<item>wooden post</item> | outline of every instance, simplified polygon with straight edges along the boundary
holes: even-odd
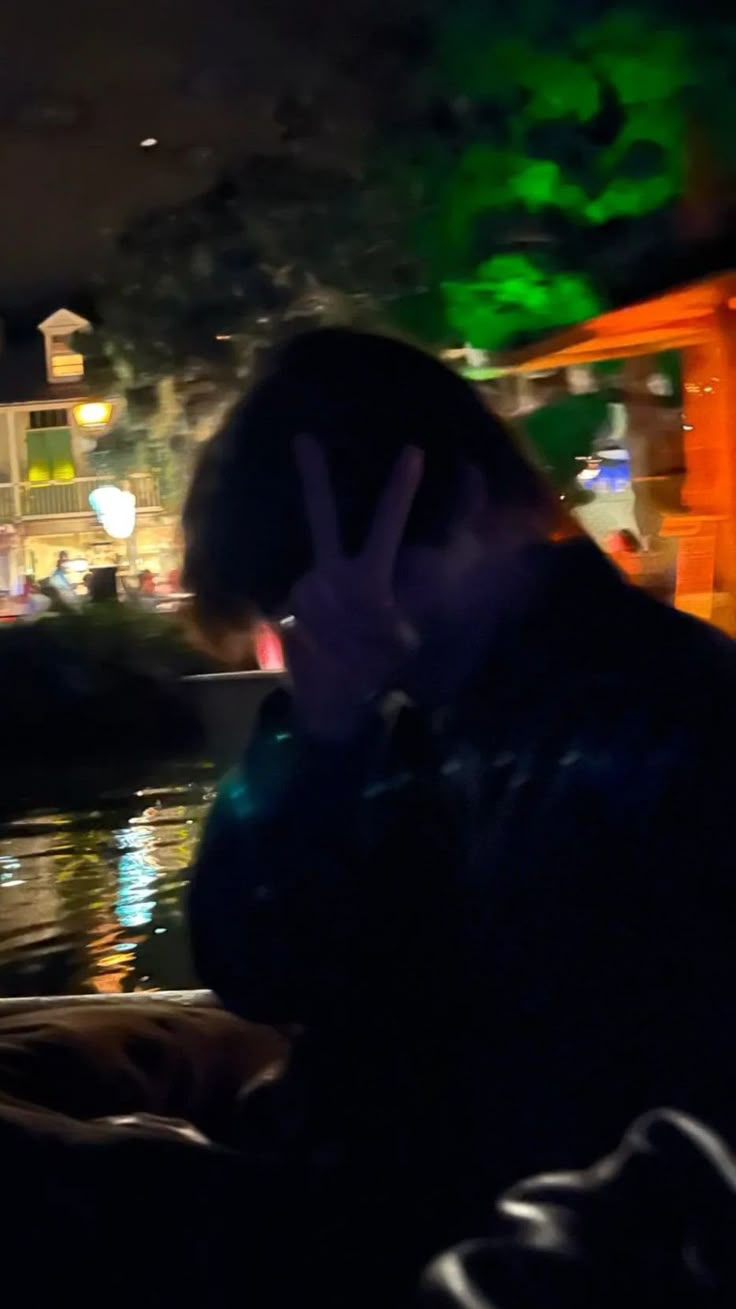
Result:
[[[21,488],[20,471],[16,435],[15,410],[11,408],[6,411],[7,436],[8,444],[8,453],[13,494],[14,513],[18,522],[22,515]]]
[[[712,330],[706,342],[683,351],[684,423],[684,444],[687,470],[683,498],[689,513],[680,525],[668,524],[669,530],[679,536],[676,606],[712,621],[732,633],[736,625],[736,345],[732,311],[725,306],[714,314]]]

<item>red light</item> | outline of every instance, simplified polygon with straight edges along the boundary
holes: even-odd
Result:
[[[255,647],[256,659],[260,670],[264,672],[277,673],[282,673],[285,667],[282,644],[279,637],[272,627],[265,623],[258,626],[255,636]]]

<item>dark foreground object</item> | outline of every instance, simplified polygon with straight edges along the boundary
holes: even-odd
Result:
[[[39,1306],[68,1299],[79,1307],[98,1305],[102,1286],[106,1306],[207,1306],[237,1302],[252,1309],[281,1309],[298,1303],[378,1309],[615,1309],[634,1302],[652,1309],[730,1309],[736,1301],[736,1164],[725,1144],[699,1122],[671,1111],[656,1111],[635,1122],[614,1154],[582,1172],[546,1176],[518,1184],[500,1198],[487,1233],[435,1260],[416,1289],[403,1274],[402,1250],[414,1248],[413,1212],[400,1213],[393,1197],[353,1191],[330,1195],[321,1184],[318,1157],[306,1172],[297,1158],[272,1159],[242,1127],[253,1078],[276,1072],[287,1051],[283,1038],[212,1008],[186,1007],[147,1000],[60,1007],[0,1019],[0,1144],[4,1167],[0,1219],[3,1228],[6,1283],[22,1286],[24,1305]]]
[[[736,1159],[721,1139],[694,1119],[661,1109],[635,1122],[614,1154],[584,1172],[534,1179],[513,1188],[498,1202],[496,1230],[488,1239],[471,1242],[440,1258],[425,1275],[421,1309],[618,1309],[628,1304],[658,1309],[731,1309],[736,1302]]]
[[[66,1301],[80,1308],[104,1303],[109,1306],[201,1306],[224,1303],[225,1291],[242,1280],[244,1251],[253,1250],[249,1288],[265,1287],[253,1303],[265,1303],[268,1265],[255,1257],[279,1228],[274,1216],[278,1192],[257,1160],[245,1161],[224,1143],[236,1123],[240,1095],[252,1078],[282,1058],[286,1043],[277,1035],[213,1008],[185,1007],[141,997],[139,1001],[57,1007],[0,1018],[0,1154],[4,1163],[0,1210],[6,1275],[30,1307]]]

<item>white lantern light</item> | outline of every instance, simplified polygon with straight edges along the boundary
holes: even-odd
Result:
[[[89,503],[99,522],[108,535],[115,539],[123,540],[131,536],[135,527],[136,515],[136,500],[134,495],[114,486],[110,485],[98,487],[89,494]]]

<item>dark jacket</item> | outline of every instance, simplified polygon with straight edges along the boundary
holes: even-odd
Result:
[[[507,624],[459,700],[430,718],[406,708],[345,749],[318,747],[293,733],[285,694],[268,705],[244,767],[223,786],[203,841],[190,906],[198,972],[230,1008],[251,1019],[301,1028],[286,1080],[271,1091],[257,1133],[336,1169],[353,1168],[413,1212],[430,1245],[482,1231],[486,1210],[501,1187],[534,1172],[582,1166],[612,1148],[635,1116],[662,1104],[699,1115],[732,1139],[736,1133],[736,1084],[733,1027],[734,984],[733,765],[736,719],[736,650],[723,635],[636,592],[588,541],[535,548],[529,601]]]
[[[736,1302],[736,1255],[733,1237],[736,1224],[736,1158],[718,1137],[694,1119],[669,1111],[658,1111],[640,1118],[630,1127],[616,1152],[579,1173],[553,1174],[518,1185],[501,1197],[489,1237],[464,1244],[437,1260],[425,1274],[417,1303],[424,1309],[619,1309],[624,1303],[652,1309],[731,1309]]]

